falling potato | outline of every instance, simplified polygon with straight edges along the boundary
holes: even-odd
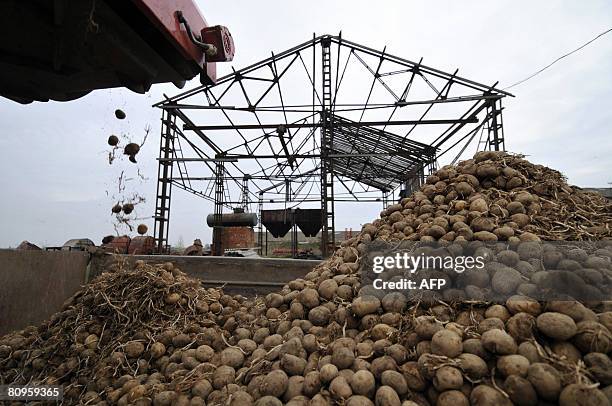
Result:
[[[134,205],[131,203],[127,203],[123,205],[122,209],[125,214],[130,214],[134,209]]]
[[[117,146],[119,142],[119,138],[115,135],[110,135],[108,139],[108,145],[113,146]]]
[[[121,212],[122,208],[123,207],[119,204],[117,204],[112,207],[112,213],[114,213],[116,214]]]
[[[138,144],[134,143],[130,143],[126,145],[124,149],[124,154],[132,156],[138,154],[140,147]]]
[[[137,228],[137,232],[141,235],[145,235],[147,233],[148,229],[148,227],[144,224],[139,224]]]
[[[116,108],[115,113],[116,118],[122,120],[126,118],[126,114],[121,109],[117,109]]]

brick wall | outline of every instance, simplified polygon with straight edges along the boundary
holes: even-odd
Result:
[[[255,234],[253,228],[249,227],[224,227],[222,230],[222,245],[223,249],[244,248],[250,248],[255,246]]]

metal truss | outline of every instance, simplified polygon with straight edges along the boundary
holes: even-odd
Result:
[[[213,85],[203,85],[156,103],[163,111],[155,224],[155,232],[160,252],[167,244],[172,187],[177,187],[215,203],[215,214],[220,215],[221,208],[248,207],[250,201],[257,201],[260,212],[265,205],[282,205],[287,208],[310,204],[321,207],[323,228],[322,249],[324,256],[335,244],[334,204],[338,202],[391,202],[396,191],[401,195],[415,189],[443,155],[458,158],[478,135],[478,149],[505,149],[503,132],[501,99],[510,94],[491,85],[486,85],[446,72],[402,58],[352,42],[338,36],[323,35],[227,75]]]

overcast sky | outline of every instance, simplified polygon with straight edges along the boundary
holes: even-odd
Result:
[[[213,1],[197,0],[209,23],[227,25],[234,36],[237,52],[232,65],[238,69],[311,38],[313,34],[336,34],[341,30],[345,38],[378,49],[387,46],[387,52],[413,60],[423,57],[426,65],[452,72],[459,67],[461,76],[488,84],[499,81],[502,88],[521,79],[612,26],[612,3],[606,0],[472,1],[345,1]],[[110,212],[121,170],[132,178],[125,193],[139,192],[148,202],[137,207],[137,215],[153,230],[152,216],[154,205],[157,149],[159,141],[160,111],[151,107],[164,94],[173,95],[180,91],[171,85],[156,85],[147,95],[139,95],[120,89],[95,91],[82,99],[65,103],[53,102],[21,105],[5,99],[0,99],[0,122],[2,126],[0,171],[3,196],[0,200],[0,247],[15,246],[24,239],[42,245],[60,245],[70,238],[90,238],[99,244],[102,236],[115,233]],[[528,82],[512,89],[517,98],[505,100],[504,120],[507,150],[527,154],[530,160],[559,169],[577,186],[610,187],[612,172],[612,35],[609,34]],[[205,224],[205,216],[213,210],[212,204],[176,190],[173,196],[170,240],[173,244],[181,237],[187,244],[196,237],[209,242],[212,234]],[[139,156],[139,170],[148,180],[139,179],[133,166],[124,161],[108,164],[106,139],[110,133],[121,134],[139,143],[148,124],[153,130]],[[336,228],[354,227],[373,219],[380,210],[380,203],[339,211]],[[120,107],[129,115],[125,121],[115,120],[113,111]],[[230,73],[230,65],[220,65],[221,74]],[[198,86],[195,78],[187,87]]]

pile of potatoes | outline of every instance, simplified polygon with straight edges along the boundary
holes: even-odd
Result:
[[[473,159],[464,161],[455,166],[446,166],[429,176],[420,191],[385,209],[381,214],[381,219],[374,221],[371,227],[376,230],[377,238],[388,240],[449,241],[498,241],[581,240],[612,239],[612,205],[602,195],[583,191],[579,188],[569,186],[559,172],[539,165],[535,165],[521,157],[501,152],[478,152]]]
[[[162,406],[187,405],[271,406],[282,405],[408,406],[519,405],[612,405],[612,302],[603,300],[576,301],[569,296],[543,302],[529,297],[535,288],[547,287],[537,276],[539,260],[519,247],[541,240],[610,238],[610,206],[593,196],[567,186],[557,172],[502,153],[479,153],[474,159],[434,173],[420,191],[385,210],[380,219],[364,226],[360,234],[342,243],[334,255],[301,278],[262,298],[247,299],[205,289],[170,265],[153,268],[139,263],[134,270],[120,270],[104,274],[45,325],[0,338],[0,382],[5,383],[39,382],[63,384],[66,404]],[[469,275],[455,277],[453,288],[485,295],[479,300],[442,296],[423,300],[397,292],[373,292],[358,272],[369,242],[396,241],[445,241],[469,251],[489,250],[486,274],[496,296],[487,296],[480,281]],[[538,245],[556,269],[575,273],[582,281],[609,281],[610,249],[605,245],[592,252],[568,254]],[[149,281],[138,279],[143,273],[156,275]],[[592,211],[588,223],[579,218]],[[606,285],[594,283],[603,295]],[[519,280],[510,269],[523,271]]]

